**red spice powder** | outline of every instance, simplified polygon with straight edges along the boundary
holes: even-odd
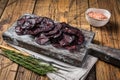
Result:
[[[103,14],[98,12],[94,12],[92,11],[88,13],[88,16],[95,19],[100,20],[104,20],[108,18]]]

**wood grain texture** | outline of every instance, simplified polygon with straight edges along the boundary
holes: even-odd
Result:
[[[5,19],[9,19],[9,24],[7,26],[3,26],[4,28],[5,29],[6,29],[12,25],[14,21],[15,21],[22,15],[26,13],[32,13],[33,11],[35,1],[33,0],[25,0],[24,2],[21,0],[15,0],[17,1],[13,0],[9,0],[9,1],[1,17],[1,20]],[[21,78],[24,79],[22,80],[27,80],[32,76],[28,76],[31,75],[30,71],[29,71],[25,69],[24,72],[25,73],[24,76],[21,77],[21,75],[22,74],[19,74],[19,71],[21,71],[21,67],[20,69],[17,64],[14,64],[14,66],[12,65],[8,65],[11,67],[7,67],[4,71],[1,71],[1,74],[0,79],[3,80],[21,80]],[[3,45],[5,45],[5,42],[3,42]],[[11,68],[15,70],[14,71],[12,70],[11,69]],[[13,71],[13,72],[11,75],[11,71]],[[20,76],[19,78],[18,76],[19,76]]]
[[[8,79],[13,80],[14,80],[14,78],[16,74],[17,65],[8,59],[2,56],[0,58],[1,59],[0,64],[0,79],[3,80],[10,80]]]
[[[3,13],[6,6],[8,2],[8,0],[0,0],[0,18],[2,16],[2,12]]]
[[[116,9],[119,9],[119,5],[117,4],[120,4],[119,0],[108,0],[110,1],[106,0],[97,0],[97,4],[96,2],[96,4],[92,5],[91,6],[92,2],[91,0],[88,2],[90,2],[90,6],[88,7],[95,7],[102,8],[106,9],[110,11],[112,15],[109,23],[103,27],[101,28],[96,28],[92,27],[92,31],[96,33],[95,39],[96,43],[102,45],[111,47],[120,49],[120,40],[119,42],[120,38],[118,36],[120,35],[119,30],[120,32],[119,23],[119,17],[118,19],[119,15],[120,17],[119,10]],[[119,80],[120,78],[120,69],[111,65],[108,65],[108,64],[101,61],[97,61],[99,62],[96,65],[96,76],[97,80]],[[96,0],[93,0],[95,1],[96,1]]]
[[[3,80],[10,80],[8,79],[14,80],[16,74],[17,68],[17,64],[14,63],[8,59],[0,55],[1,60],[0,61],[0,79]],[[2,17],[2,15],[4,12],[4,11],[6,8],[8,0],[1,0],[0,3],[0,17]],[[1,44],[5,43],[2,41],[2,37],[0,34],[0,44],[3,43]],[[3,30],[1,31],[0,32],[2,35],[3,31],[5,31],[5,29],[1,29]],[[8,26],[3,26],[7,28],[6,29],[7,29]],[[3,20],[2,18],[1,21]]]
[[[86,30],[95,32],[96,34],[94,41],[94,43],[101,45],[107,46],[115,48],[120,49],[120,36],[119,38],[120,32],[120,17],[120,0],[23,0],[0,0],[0,14],[1,18],[0,21],[6,19],[10,20],[9,21],[9,23],[3,27],[3,31],[0,31],[0,34],[14,23],[22,14],[27,13],[32,13],[36,14],[40,16],[45,16],[57,21],[62,22],[66,22],[75,27],[81,28]],[[0,80],[49,80],[49,78],[45,76],[40,76],[14,63],[13,63],[8,59],[0,55]],[[110,21],[108,24],[101,28],[96,28],[88,24],[85,18],[85,12],[88,7],[104,8],[109,10],[112,14]],[[92,73],[93,73],[92,77],[88,77],[87,80],[95,80],[95,78],[98,80],[120,80],[120,69],[111,65],[108,64],[101,61],[98,61],[95,68],[96,68],[96,72],[94,72],[94,68]],[[7,44],[3,41],[2,40],[1,36],[0,38],[0,42],[4,45],[6,45]],[[96,77],[94,76],[96,73]],[[1,68],[6,67],[3,69]]]

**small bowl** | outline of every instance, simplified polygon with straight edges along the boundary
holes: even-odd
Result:
[[[111,15],[111,14],[108,10],[95,8],[91,8],[87,9],[87,11],[85,13],[86,21],[87,19],[88,23],[95,27],[100,27],[105,25],[109,22]],[[106,19],[100,20],[93,18],[88,15],[89,12],[93,12],[100,13],[107,17]]]

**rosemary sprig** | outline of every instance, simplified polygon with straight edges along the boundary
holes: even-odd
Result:
[[[34,72],[39,74],[40,75],[45,75],[49,72],[53,72],[57,70],[51,65],[47,64],[43,64],[43,62],[38,59],[35,58],[31,56],[26,56],[22,54],[18,53],[17,52],[5,49],[2,49],[3,52],[5,56],[9,58],[11,60],[24,67]]]

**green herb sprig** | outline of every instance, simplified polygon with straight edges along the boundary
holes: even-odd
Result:
[[[5,49],[2,49],[3,52],[5,56],[9,58],[11,60],[24,67],[40,75],[45,75],[49,72],[53,72],[57,70],[51,65],[47,64],[43,64],[43,62],[38,59],[35,58],[31,56],[26,56],[22,54],[18,53],[17,52]]]

